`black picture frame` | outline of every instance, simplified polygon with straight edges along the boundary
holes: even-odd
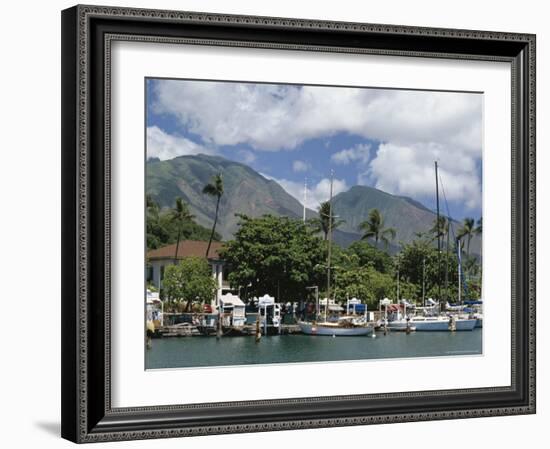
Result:
[[[62,436],[76,443],[240,432],[247,432],[535,413],[535,35],[524,34],[248,16],[227,15],[78,5],[62,12]],[[511,385],[506,387],[287,399],[228,403],[162,406],[117,409],[111,407],[110,364],[110,124],[109,108],[110,42],[117,39],[176,43],[182,40],[220,45],[288,49],[459,59],[502,61],[510,63],[512,72],[512,134],[512,324]]]

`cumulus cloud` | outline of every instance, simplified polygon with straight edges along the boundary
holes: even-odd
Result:
[[[175,157],[183,155],[206,154],[211,154],[212,151],[186,138],[172,135],[165,132],[157,126],[152,126],[147,128],[147,157],[155,157],[164,160],[171,159]]]
[[[358,144],[351,148],[342,150],[331,155],[331,159],[334,163],[342,165],[347,165],[353,162],[363,164],[367,164],[369,160],[370,156],[370,150],[371,146],[367,144]]]
[[[246,164],[250,164],[256,160],[256,155],[252,152],[248,150],[240,150],[237,155],[241,158],[239,159]]]
[[[482,104],[481,95],[451,92],[436,92],[286,85],[165,80],[154,83],[155,98],[153,108],[156,113],[170,114],[177,118],[183,126],[202,137],[205,141],[220,145],[248,144],[259,150],[293,149],[308,138],[328,137],[339,132],[346,132],[376,140],[405,144],[420,142],[452,143],[468,149],[479,150],[481,134],[479,123]]]
[[[362,137],[380,145],[369,149],[365,144],[342,150],[332,155],[331,160],[333,164],[356,166],[358,183],[375,186],[393,193],[417,197],[430,195],[433,191],[433,160],[439,159],[448,200],[464,202],[470,208],[480,207],[481,199],[481,187],[476,168],[481,158],[482,136],[482,108],[483,98],[482,94],[310,86],[165,80],[154,83],[153,112],[174,117],[185,130],[199,136],[206,147],[247,144],[253,151],[291,151],[310,139],[325,138],[325,146],[341,133]],[[303,161],[295,161],[292,167],[294,172],[304,171]]]
[[[306,172],[309,168],[309,164],[306,162],[299,160],[294,160],[292,166],[293,171],[297,173],[304,172]]]
[[[408,145],[383,144],[379,147],[376,158],[370,163],[369,168],[362,176],[361,183],[368,184],[371,180],[375,187],[393,194],[421,197],[430,197],[434,195],[435,187],[434,161],[438,161],[440,177],[444,191],[444,195],[448,201],[462,201],[468,209],[473,209],[481,206],[481,187],[475,164],[475,160],[463,152],[448,151],[446,147],[438,143]]]
[[[321,202],[328,201],[330,197],[330,178],[323,178],[316,184],[307,186],[307,193],[305,203],[306,207],[313,210],[317,210]],[[303,205],[304,203],[304,183],[297,182],[284,179],[278,179],[263,173],[261,174],[267,178],[276,181],[288,193],[296,199]],[[349,187],[344,179],[333,179],[333,197],[339,193],[349,190]]]

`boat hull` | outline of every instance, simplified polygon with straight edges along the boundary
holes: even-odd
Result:
[[[411,325],[415,327],[417,331],[449,331],[449,319],[437,320],[431,320],[417,321],[413,319]],[[477,321],[476,319],[455,319],[455,331],[471,331],[475,328]]]
[[[319,324],[315,324],[303,322],[298,323],[302,333],[309,335],[330,336],[363,336],[372,334],[373,330],[371,326],[343,327],[333,326],[324,326]]]
[[[388,330],[395,331],[399,331],[406,332],[408,327],[411,332],[416,330],[415,326],[411,323],[407,324],[407,322],[405,321],[391,321],[387,323],[386,327]]]

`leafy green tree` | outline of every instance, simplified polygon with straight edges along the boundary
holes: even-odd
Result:
[[[377,308],[380,300],[386,297],[396,300],[397,290],[396,279],[391,274],[381,273],[370,265],[352,268],[348,270],[340,270],[335,280],[334,291],[334,296],[341,304],[345,304],[346,299],[355,297],[367,304],[369,309]],[[399,288],[401,298],[413,299],[416,293],[416,287],[405,281],[401,281]]]
[[[159,247],[163,241],[166,241],[168,234],[165,229],[161,225],[161,215],[159,206],[150,195],[146,195],[146,222],[147,244],[147,248],[150,249]]]
[[[177,241],[175,251],[174,260],[177,261],[177,256],[184,223],[193,220],[194,216],[190,214],[187,204],[182,200],[179,196],[176,200],[175,208],[171,210],[171,215],[170,219],[172,223],[175,223],[177,230]]]
[[[203,189],[203,193],[216,198],[216,203],[215,216],[209,241],[206,252],[206,257],[208,258],[209,253],[212,241],[213,240],[217,223],[219,210],[220,201],[224,191],[223,181],[221,172],[213,177],[212,182],[206,185]]]
[[[356,256],[358,261],[358,265],[363,266],[371,266],[381,273],[389,273],[392,268],[392,259],[386,252],[378,249],[371,245],[368,241],[360,240],[351,244],[347,250],[347,254],[352,254]]]
[[[313,225],[317,232],[322,232],[324,237],[324,241],[328,239],[329,228],[333,231],[346,221],[344,220],[337,220],[333,209],[331,218],[331,208],[329,200],[321,203],[318,209],[318,217],[309,220],[309,223]]]
[[[201,303],[209,301],[213,298],[216,287],[216,283],[212,276],[211,268],[205,259],[195,256],[182,258],[177,265],[171,265],[166,267],[164,276],[163,285],[164,294],[168,299],[169,302],[186,302],[186,310],[190,310],[193,302],[196,301]]]
[[[396,236],[396,229],[391,227],[387,228],[384,228],[384,220],[382,215],[379,210],[375,208],[370,210],[368,216],[368,220],[362,222],[359,226],[360,230],[364,231],[362,239],[366,239],[371,238],[375,240],[375,245],[378,249],[378,244],[379,240],[383,242],[386,248],[389,244],[390,240],[394,240]]]
[[[438,252],[429,241],[423,240],[416,240],[408,244],[403,245],[403,248],[399,255],[399,267],[400,279],[414,285],[416,289],[414,297],[419,299],[422,298],[422,291],[423,279],[425,283],[425,293],[426,297],[433,297],[437,299],[443,299],[438,297],[439,281],[444,278],[444,271],[447,264],[449,268],[448,274],[449,278],[449,300],[456,295],[458,278],[458,266],[456,256],[452,253],[448,255],[444,253],[441,256],[441,267],[438,263]],[[397,269],[397,260],[395,260],[395,269]],[[441,268],[441,272],[437,271]]]
[[[240,215],[239,228],[233,241],[226,242],[220,256],[230,265],[229,281],[232,287],[241,289],[241,296],[247,298],[269,294],[277,297],[279,302],[299,300],[307,295],[306,287],[317,284],[319,280],[319,271],[318,266],[324,262],[324,249],[320,239],[300,220],[269,215],[256,218]]]

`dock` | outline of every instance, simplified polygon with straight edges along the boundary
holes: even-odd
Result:
[[[167,325],[160,328],[157,333],[157,336],[164,338],[175,337],[184,337],[203,336],[196,325],[188,323],[181,323],[174,325]],[[238,327],[224,328],[224,333],[232,332],[232,335],[254,336],[256,332],[256,324],[245,324],[244,326]],[[296,324],[282,324],[279,332],[270,327],[269,332],[272,335],[286,335],[301,333],[300,327]],[[212,335],[215,335],[215,330],[213,327],[212,331]],[[264,332],[262,327],[262,336]]]

